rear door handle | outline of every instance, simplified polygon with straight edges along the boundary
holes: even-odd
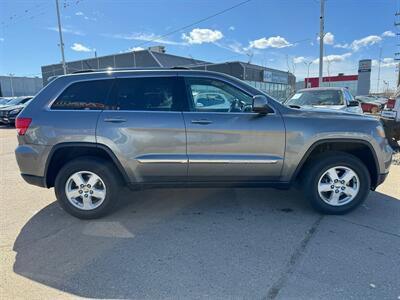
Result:
[[[121,123],[126,122],[126,119],[120,118],[106,118],[105,117],[104,122],[117,123]]]
[[[194,124],[207,125],[212,123],[212,121],[211,120],[203,119],[199,119],[197,120],[192,120],[191,123]]]

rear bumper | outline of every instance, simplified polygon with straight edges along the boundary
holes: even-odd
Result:
[[[42,187],[46,187],[46,185],[45,178],[40,176],[31,175],[25,174],[21,174],[22,178],[28,183],[37,186]]]

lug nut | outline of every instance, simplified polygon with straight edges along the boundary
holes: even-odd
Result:
[[[338,188],[336,191],[335,189],[335,193],[339,193],[339,192]],[[85,196],[86,196],[86,195],[85,194]]]
[[[345,190],[345,187],[341,187],[342,190]]]
[[[83,188],[84,186],[85,185],[81,184],[80,187]]]
[[[331,189],[334,189],[334,185],[331,185]]]
[[[89,184],[86,186],[89,188],[91,188],[91,185]]]
[[[79,194],[82,194],[84,192],[81,190],[79,190]]]
[[[338,179],[335,179],[334,182],[337,183],[338,181]]]
[[[346,181],[342,180],[341,183],[344,184],[345,182]]]
[[[88,197],[88,194],[85,194],[84,197]]]
[[[91,189],[90,194],[93,194],[93,191]]]

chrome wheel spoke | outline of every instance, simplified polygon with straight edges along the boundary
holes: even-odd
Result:
[[[350,170],[346,170],[344,174],[341,176],[340,180],[344,180],[347,185],[353,178],[354,178],[355,174],[354,172]]]
[[[320,183],[319,186],[319,190],[322,192],[326,192],[331,191],[333,190],[331,186],[332,186],[332,184],[326,183]]]
[[[88,210],[93,208],[93,204],[90,196],[86,197],[82,197],[83,201],[82,199],[83,209]]]
[[[67,192],[67,197],[70,198],[76,198],[82,195],[79,193],[79,189],[74,189]]]
[[[338,176],[335,168],[333,168],[329,169],[326,173],[326,175],[330,178],[331,182],[334,182],[335,180],[339,180],[339,177]]]
[[[358,190],[356,188],[348,187],[347,187],[344,192],[347,195],[351,197],[353,197],[357,194]]]
[[[340,192],[338,193],[332,192],[331,197],[329,199],[329,203],[332,205],[338,205],[339,203],[339,199],[341,194]]]
[[[72,179],[79,188],[80,186],[85,184],[85,180],[83,179],[82,174],[78,173],[76,173],[71,176]]]
[[[93,193],[92,196],[100,199],[104,199],[105,197],[105,191],[103,190],[97,189],[93,189]]]
[[[92,174],[87,182],[87,185],[90,185],[90,187],[94,187],[96,183],[98,183],[100,179],[97,175],[93,174],[93,176]]]

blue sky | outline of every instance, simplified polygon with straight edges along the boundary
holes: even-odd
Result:
[[[162,44],[166,46],[168,53],[192,57],[213,62],[232,60],[251,61],[258,64],[293,72],[299,80],[307,75],[306,62],[310,62],[310,76],[318,76],[317,60],[319,53],[317,34],[319,30],[319,0],[253,0],[227,12],[168,36],[161,38],[165,34],[230,7],[242,1],[188,0],[143,1],[135,0],[60,0],[66,59],[70,61],[94,56],[94,48],[99,56]],[[396,65],[393,59],[399,42],[394,25],[396,12],[399,8],[399,0],[326,0],[325,75],[335,75],[339,73],[356,74],[358,59],[373,58],[372,90],[377,88],[377,61],[382,48],[381,75],[381,88],[385,79],[394,88],[396,79]],[[38,1],[0,0],[0,74],[40,75],[40,66],[60,62],[55,4],[54,0]]]

